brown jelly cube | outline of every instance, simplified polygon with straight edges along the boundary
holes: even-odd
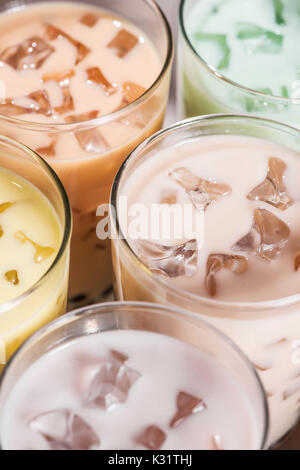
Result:
[[[44,115],[49,116],[52,114],[52,109],[50,101],[48,94],[46,90],[39,90],[37,91],[32,93],[28,95],[28,99],[29,98],[36,102],[36,106],[33,111]]]
[[[44,39],[38,36],[33,36],[19,44],[9,47],[3,51],[0,55],[0,61],[7,63],[9,65],[16,70],[39,69],[44,63],[47,59],[55,50],[52,46],[47,43]]]
[[[0,105],[0,111],[5,114],[14,115],[19,115],[23,114],[32,113],[42,114],[49,117],[52,113],[52,109],[48,94],[45,90],[39,90],[23,97],[28,99],[28,105],[26,108],[25,104],[17,104],[17,99],[12,99],[10,98],[6,99],[4,103]]]
[[[182,421],[195,414],[202,413],[207,407],[202,398],[199,398],[182,391],[178,393],[176,403],[177,407],[177,411],[170,423],[170,427],[174,428],[181,424]]]
[[[81,17],[79,21],[83,24],[91,28],[94,26],[95,26],[99,19],[99,18],[100,17],[95,14],[88,12]]]
[[[17,270],[13,270],[6,272],[5,275],[6,280],[11,284],[15,286],[17,286],[19,283],[18,273]]]
[[[146,427],[142,432],[136,439],[137,443],[141,444],[144,447],[149,450],[157,450],[161,449],[162,446],[165,441],[167,436],[166,434],[162,429],[155,425],[151,425],[151,426]]]
[[[87,68],[86,73],[87,73],[88,81],[92,82],[98,85],[104,90],[107,95],[111,95],[115,93],[116,93],[116,88],[112,86],[112,84],[107,80],[102,72],[99,67],[92,67],[88,69]]]
[[[79,41],[73,38],[69,35],[59,28],[50,24],[46,24],[46,38],[49,40],[55,40],[60,37],[64,37],[67,40],[77,49],[77,58],[75,64],[76,65],[77,65],[82,61],[84,60],[86,56],[90,53],[90,49]]]
[[[123,98],[123,102],[126,106],[127,105],[135,101],[136,100],[146,92],[146,88],[143,87],[133,82],[124,82],[122,88]]]
[[[121,29],[117,34],[107,46],[107,47],[115,50],[118,57],[120,58],[124,58],[138,43],[138,38],[134,35],[125,29]]]

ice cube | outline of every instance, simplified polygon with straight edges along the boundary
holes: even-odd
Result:
[[[9,47],[3,51],[0,55],[0,61],[4,62],[16,70],[39,69],[53,52],[56,50],[39,36],[33,36],[19,44]]]
[[[133,82],[124,82],[122,86],[122,93],[123,97],[122,101],[124,105],[128,105],[136,100],[146,92],[146,88],[143,87]]]
[[[79,20],[79,22],[91,28],[95,26],[99,19],[99,16],[93,13],[87,12],[89,13],[84,14]]]
[[[201,210],[206,210],[210,204],[216,202],[221,198],[230,195],[232,191],[229,185],[223,184],[219,184],[213,181],[209,181],[201,178],[193,174],[186,168],[178,168],[173,170],[169,173],[169,177],[175,181],[185,189],[196,209]]]
[[[45,74],[42,78],[43,82],[54,81],[58,83],[61,88],[62,92],[62,105],[58,106],[54,108],[55,112],[61,115],[73,110],[74,110],[74,101],[71,93],[69,88],[70,80],[76,73],[71,69],[63,71]]]
[[[176,401],[177,411],[174,416],[170,422],[170,427],[176,427],[182,423],[185,419],[193,415],[204,412],[207,408],[207,407],[203,399],[196,397],[185,392],[182,391],[178,393]]]
[[[101,408],[107,411],[109,411],[117,405],[126,401],[129,392],[131,388],[141,376],[139,372],[125,365],[125,363],[118,360],[108,361],[104,361],[99,370],[94,377],[90,386],[87,398],[87,404],[94,407]]]
[[[300,266],[300,254],[299,254],[295,257],[294,262],[294,268],[296,272],[299,270]]]
[[[86,70],[86,71],[89,83],[90,82],[92,82],[100,86],[105,92],[109,96],[115,93],[116,93],[117,89],[106,79],[99,67],[92,67]]]
[[[52,450],[90,450],[100,446],[100,439],[94,430],[81,417],[70,410],[66,409],[61,409],[44,413],[32,419],[29,423],[30,429],[42,435],[46,440]]]
[[[27,95],[29,99],[33,101],[34,103],[33,107],[31,108],[31,112],[39,113],[44,115],[49,116],[52,114],[52,109],[50,101],[48,94],[46,90],[38,90],[38,91],[30,93],[31,94]]]
[[[80,130],[74,132],[76,138],[79,144],[83,150],[89,153],[100,153],[105,151],[109,149],[109,146],[105,139],[100,132],[98,128],[92,128],[88,129]],[[74,123],[96,119],[100,111],[94,110],[87,113],[79,115],[74,115],[66,117],[66,122],[70,123]]]
[[[250,192],[247,197],[251,200],[258,200],[263,201],[281,210],[285,210],[293,204],[294,200],[287,194],[286,189],[284,182],[284,175],[286,168],[286,164],[281,160],[277,158],[270,158],[267,176],[264,182],[259,185]]]
[[[239,91],[235,91],[231,93],[232,100],[238,104],[242,109],[243,111],[247,111],[248,113],[261,112],[277,112],[283,109],[283,104],[274,103],[274,100],[269,100],[268,96],[272,96],[273,94],[272,90],[268,88],[258,88],[257,91],[267,96],[254,95],[245,95]]]
[[[240,275],[246,272],[248,268],[248,262],[247,258],[240,256],[228,254],[210,254],[207,261],[206,273],[206,277],[205,281],[208,294],[212,297],[216,296],[217,290],[217,285],[216,276],[219,271],[223,269],[230,270],[232,273]]]
[[[158,111],[161,102],[158,96],[154,95],[141,104],[136,107],[134,111],[131,111],[127,114],[119,119],[119,122],[127,126],[133,126],[137,127],[141,129],[145,128],[151,122]],[[118,111],[123,108],[128,105],[122,100],[121,104],[118,107],[115,111]]]
[[[62,30],[50,24],[46,24],[46,38],[49,40],[55,40],[59,38],[60,37],[62,37],[69,41],[77,50],[77,58],[75,64],[76,65],[77,65],[84,60],[86,56],[90,53],[90,49],[86,46],[77,40],[73,38]]]
[[[248,54],[258,53],[277,54],[281,52],[282,47],[284,38],[283,35],[263,28],[253,23],[242,22],[236,24],[237,32],[237,38],[241,40],[244,44],[246,48]]]
[[[137,240],[136,243],[138,250],[138,254],[142,262],[144,262],[149,268],[153,272],[172,278],[183,276],[192,276],[197,272],[198,250],[197,241],[194,239],[180,244],[171,246],[167,246],[152,242],[148,240]]]
[[[165,441],[167,437],[166,433],[156,425],[150,425],[144,429],[136,439],[137,443],[141,444],[144,447],[149,450],[160,450]]]
[[[255,209],[254,218],[250,232],[247,234],[234,245],[233,249],[236,251],[246,252],[247,254],[256,256],[265,261],[269,262],[281,254],[281,252],[289,240],[290,234],[290,229],[282,220],[270,212],[264,209]]]
[[[223,34],[208,33],[204,32],[200,32],[195,34],[195,39],[198,41],[207,41],[215,43],[215,44],[220,50],[222,54],[222,57],[220,61],[217,66],[217,68],[221,70],[224,69],[228,68],[230,62],[231,52],[228,42],[227,37],[227,35]]]
[[[136,36],[125,29],[121,29],[113,39],[108,43],[107,47],[112,49],[115,50],[116,54],[119,58],[123,58],[137,45],[139,41],[137,37]]]
[[[9,98],[5,100],[3,104],[0,104],[0,111],[5,114],[13,115],[17,115],[33,113],[42,114],[46,116],[52,115],[52,109],[49,97],[47,91],[43,90],[39,90],[28,95],[14,98],[14,99]]]

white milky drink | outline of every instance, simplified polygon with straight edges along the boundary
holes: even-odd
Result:
[[[2,408],[0,437],[2,449],[49,450],[123,450],[127,449],[148,450],[158,450],[201,449],[205,450],[260,449],[262,433],[256,399],[251,393],[253,383],[247,383],[244,364],[239,362],[240,376],[236,376],[233,363],[222,364],[217,355],[223,353],[224,359],[227,353],[215,339],[215,351],[212,355],[205,351],[205,340],[196,347],[165,335],[146,331],[124,330],[114,330],[78,337],[51,347],[51,351],[38,358],[20,376]],[[86,325],[95,325],[95,319],[87,320]],[[155,314],[149,311],[148,316]]]

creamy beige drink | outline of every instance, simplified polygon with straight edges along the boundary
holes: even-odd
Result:
[[[70,230],[70,216],[66,199],[65,212],[61,206],[64,202],[57,196],[62,187],[57,187],[50,181],[53,176],[46,173],[38,159],[33,156],[30,162],[30,153],[24,149],[21,158],[21,147],[14,148],[13,142],[0,138],[0,247],[1,251],[0,276],[0,368],[23,341],[37,329],[64,312],[66,307],[69,260],[68,245]],[[10,171],[15,166],[17,172]],[[26,175],[26,180],[19,173]]]
[[[300,269],[300,232],[298,215],[300,206],[300,161],[296,137],[291,129],[291,148],[278,144],[285,136],[260,120],[257,125],[246,118],[221,118],[197,124],[196,120],[166,132],[146,149],[142,147],[132,157],[119,184],[117,203],[118,218],[122,232],[126,234],[128,246],[121,240],[115,240],[115,270],[117,278],[117,295],[125,299],[148,300],[164,303],[174,303],[202,314],[233,338],[245,351],[261,375],[269,400],[271,411],[271,444],[277,441],[297,422],[300,396],[300,364],[299,357],[300,321],[299,304],[288,306],[294,301],[299,301]],[[170,239],[162,235],[162,220],[172,225]],[[145,227],[147,221],[152,231],[137,231],[137,238],[132,237],[132,226]],[[141,206],[147,208],[148,220],[142,223],[137,210]],[[165,210],[164,217],[153,218],[151,212],[155,206]],[[119,210],[123,196],[127,196],[128,212]],[[181,228],[188,225],[186,215],[197,222],[183,232]],[[133,254],[144,264],[144,270],[137,266]],[[169,220],[166,216],[168,207],[171,215]]]
[[[63,181],[71,200],[74,218],[74,230],[71,263],[71,288],[70,297],[75,305],[94,302],[111,284],[110,256],[107,242],[96,238],[97,206],[108,202],[111,184],[116,171],[126,156],[139,142],[159,128],[162,123],[168,92],[168,69],[171,53],[171,46],[167,39],[167,28],[158,10],[153,10],[158,30],[163,37],[160,50],[139,27],[120,18],[119,14],[76,2],[71,4],[64,2],[43,2],[3,13],[0,17],[1,37],[0,64],[0,78],[6,85],[6,98],[0,104],[0,114],[12,117],[11,121],[3,118],[0,123],[0,129],[32,147],[54,167]],[[166,73],[151,94],[147,92],[158,78],[165,64]],[[139,1],[140,9],[148,8],[143,1]],[[106,2],[99,2],[99,6],[106,6]]]

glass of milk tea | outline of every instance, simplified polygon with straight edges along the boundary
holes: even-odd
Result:
[[[71,211],[66,194],[61,183],[51,168],[34,152],[9,138],[0,135],[0,249],[1,253],[0,268],[0,371],[17,348],[33,333],[48,322],[65,313],[66,307],[69,269],[69,250],[71,227]]]
[[[123,302],[96,305],[70,313],[46,326],[30,338],[9,363],[2,378],[0,392],[0,440],[2,449],[61,450],[126,450],[173,450],[198,449],[213,450],[246,449],[257,450],[265,448],[268,429],[268,408],[262,385],[253,366],[238,348],[225,336],[196,316],[180,310],[149,303]]]
[[[94,303],[106,296],[112,285],[112,272],[109,239],[99,239],[96,234],[96,226],[104,215],[113,179],[121,163],[138,144],[161,127],[168,98],[170,71],[173,52],[172,39],[168,23],[155,2],[146,0],[116,1],[117,0],[39,2],[27,0],[17,7],[9,2],[1,2],[0,24],[1,32],[0,61],[0,75],[3,95],[0,101],[0,132],[13,136],[30,147],[47,160],[61,178],[71,202],[74,225],[71,247],[71,269],[69,306],[74,308]]]
[[[112,225],[116,295],[118,299],[151,301],[164,304],[172,304],[196,313],[222,330],[240,346],[255,366],[263,381],[268,398],[271,415],[270,444],[277,443],[298,422],[300,393],[300,230],[299,221],[300,199],[300,135],[298,130],[275,122],[249,116],[217,115],[184,121],[156,134],[133,152],[117,176],[112,193],[111,221]]]
[[[178,80],[179,80],[178,95],[181,116],[188,117],[205,114],[231,112],[250,113],[300,127],[300,65],[295,46],[299,41],[300,12],[298,0],[182,0],[180,10],[180,20]]]

